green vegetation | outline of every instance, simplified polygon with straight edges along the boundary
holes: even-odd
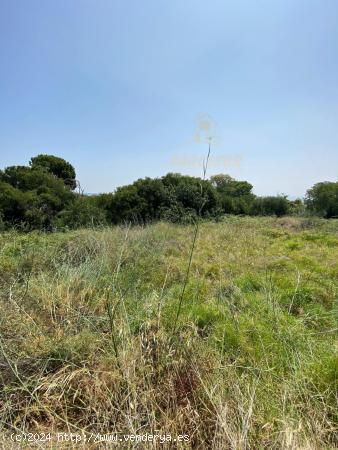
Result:
[[[338,217],[338,182],[322,182],[314,185],[311,190],[307,190],[306,203],[310,211],[312,211],[323,217],[329,218],[334,217]]]
[[[208,180],[176,173],[169,173],[163,177],[154,179],[148,178],[140,179],[129,185],[117,188],[115,192],[91,196],[83,195],[73,166],[61,158],[49,155],[39,155],[32,158],[28,166],[11,166],[0,171],[0,229],[7,230],[13,228],[23,231],[41,230],[46,231],[67,230],[90,226],[132,223],[142,225],[161,220],[184,224],[195,223],[197,218],[219,220],[227,214],[259,216],[278,216],[293,215],[297,216],[316,215],[321,217],[330,218],[338,216],[338,183],[325,182],[316,184],[312,189],[308,190],[305,202],[300,199],[289,201],[286,195],[262,197],[257,196],[252,193],[253,186],[246,181],[238,181],[225,174],[214,175]]]
[[[173,328],[194,234],[194,227],[160,222],[147,226],[119,226],[51,233],[34,232],[25,234],[13,230],[0,234],[0,364],[1,370],[0,423],[2,435],[15,431],[67,431],[140,433],[158,430],[164,434],[190,434],[191,442],[178,448],[225,449],[337,449],[337,398],[338,376],[337,349],[338,222],[321,219],[288,217],[281,218],[228,216],[218,222],[201,222],[178,322],[173,334]],[[115,198],[108,196],[99,200],[104,204],[115,201],[116,211],[125,202],[132,211],[138,204],[140,218],[148,211],[139,200],[140,192],[148,191],[154,209],[167,207],[157,186],[158,180],[149,180],[132,188],[118,190]],[[194,210],[184,180],[177,175],[168,184],[181,203]],[[26,192],[13,187],[8,189],[19,212],[26,201]],[[208,200],[213,208],[215,198],[211,192]],[[89,208],[100,208],[94,201]],[[83,210],[83,205],[77,204],[78,211]],[[162,448],[176,448],[171,444]]]
[[[0,171],[0,214],[4,228],[18,227],[23,230],[41,229],[46,230],[51,230],[54,225],[54,220],[61,211],[74,200],[75,196],[71,191],[71,187],[66,182],[73,183],[67,179],[65,180],[55,175],[57,171],[57,162],[60,160],[62,165],[68,167],[68,163],[56,157],[44,157],[45,166],[38,158],[32,158],[30,166],[12,166]],[[50,167],[46,167],[48,158],[52,158],[54,165]],[[60,168],[60,175],[64,174]]]
[[[64,183],[72,189],[76,189],[76,175],[74,167],[70,163],[59,157],[51,155],[45,155],[41,154],[31,158],[30,165],[33,170],[42,168],[46,170],[47,172],[64,181]]]
[[[338,183],[318,183],[307,191],[305,200],[289,201],[285,195],[260,197],[253,194],[251,184],[223,174],[212,176],[209,180],[172,173],[156,179],[140,179],[111,193],[89,196],[83,195],[73,166],[61,158],[48,155],[32,157],[29,166],[12,166],[0,171],[0,360],[1,375],[0,404],[0,439],[12,431],[106,433],[112,431],[132,433],[190,434],[190,443],[177,448],[246,449],[336,449],[338,368],[337,351],[338,223],[333,218],[338,215]]]

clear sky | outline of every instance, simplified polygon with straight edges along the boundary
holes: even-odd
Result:
[[[217,146],[213,147],[209,174],[222,172],[252,182],[258,195],[286,193],[292,196],[303,195],[314,182],[338,179],[338,0],[29,0],[0,0],[0,167],[27,163],[31,156],[41,153],[55,154],[69,160],[76,168],[78,178],[86,192],[105,192],[144,176],[157,177],[171,171],[196,175],[202,172],[198,164],[206,146],[193,141],[197,120],[207,114],[216,122]]]

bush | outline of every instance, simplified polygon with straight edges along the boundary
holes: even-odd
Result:
[[[305,202],[308,210],[313,213],[313,212],[322,217],[329,218],[338,217],[338,182],[322,182],[316,184],[310,189],[307,192]]]
[[[288,214],[290,206],[290,203],[285,196],[269,196],[265,197],[257,197],[252,203],[250,211],[252,215],[260,215],[264,216],[271,215],[275,215],[278,217]]]
[[[93,199],[89,197],[80,195],[76,195],[70,204],[58,214],[54,223],[57,228],[64,228],[77,229],[75,228],[94,226],[103,225],[107,224],[105,212],[103,209],[98,207]]]
[[[161,178],[162,182],[166,188],[168,197],[169,204],[175,208],[178,205],[183,208],[190,210],[194,210],[197,214],[205,215],[215,209],[218,205],[218,198],[217,193],[213,186],[209,182],[197,177],[185,176],[175,173],[169,173],[165,176]]]
[[[197,214],[195,210],[191,208],[185,208],[181,206],[183,205],[178,204],[174,204],[169,207],[161,209],[160,219],[173,223],[186,224],[192,224],[196,222],[197,218]]]

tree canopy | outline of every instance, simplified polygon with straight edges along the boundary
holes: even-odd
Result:
[[[66,185],[67,185],[72,189],[76,189],[76,173],[74,167],[70,163],[66,161],[62,158],[51,155],[42,154],[32,157],[29,163],[32,169],[38,168],[42,168],[47,170],[51,174],[58,178],[62,179]]]
[[[312,188],[308,190],[306,195],[305,202],[309,210],[310,210],[323,217],[330,218],[334,217],[338,217],[338,182],[330,182],[326,181],[315,184]]]
[[[236,180],[227,174],[214,175],[208,180],[177,173],[169,173],[159,178],[142,178],[129,185],[118,187],[114,192],[91,196],[82,195],[74,191],[76,184],[76,175],[74,167],[68,162],[56,156],[42,154],[31,158],[28,166],[9,166],[0,171],[0,228],[18,227],[24,230],[40,229],[47,230],[82,227],[103,224],[117,224],[126,222],[145,223],[156,220],[165,220],[182,223],[193,223],[198,216],[202,218],[218,218],[225,214],[271,215],[279,217],[288,214],[314,214],[327,218],[338,217],[338,182],[325,182],[317,183],[307,191],[305,202],[301,200],[289,201],[285,195],[260,197],[252,193],[253,185],[247,181]]]

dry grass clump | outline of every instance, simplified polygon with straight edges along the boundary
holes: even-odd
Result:
[[[281,217],[276,220],[276,224],[281,227],[290,230],[301,230],[304,226],[305,223],[303,218],[289,217]]]
[[[15,432],[134,433],[189,434],[189,442],[158,444],[142,443],[136,448],[257,449],[337,449],[337,306],[338,248],[337,229],[325,223],[310,230],[266,218],[229,218],[223,223],[202,223],[177,324],[173,328],[191,245],[192,227],[161,223],[147,227],[118,227],[100,230],[84,230],[50,235],[9,233],[0,235],[0,366],[1,370],[0,423],[3,448],[11,448],[10,433]],[[59,443],[57,448],[112,448],[107,444],[83,444]],[[120,448],[134,448],[131,443],[122,443]]]

